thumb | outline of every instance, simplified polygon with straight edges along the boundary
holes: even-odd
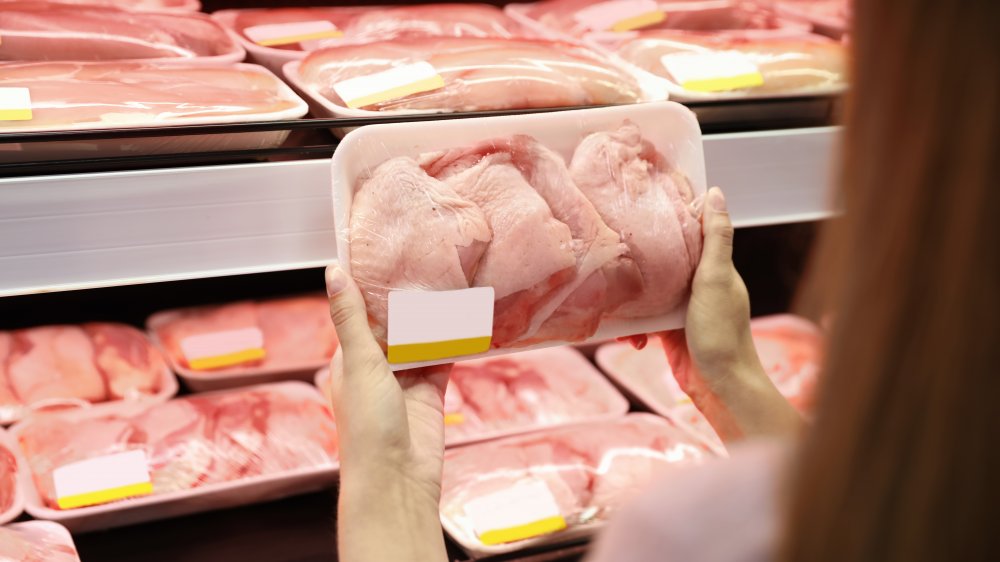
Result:
[[[732,260],[734,230],[728,210],[726,200],[721,189],[717,187],[712,187],[707,194],[703,212],[702,223],[704,239],[701,266],[709,265],[709,267],[721,266],[730,267]]]
[[[361,367],[367,361],[384,360],[383,354],[369,328],[365,304],[359,288],[347,275],[337,263],[328,267],[326,271],[326,281],[330,312],[342,349],[345,366]],[[349,368],[345,372],[354,370]]]

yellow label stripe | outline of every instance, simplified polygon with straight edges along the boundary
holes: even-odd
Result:
[[[452,413],[446,414],[444,419],[445,425],[459,425],[464,423],[465,419],[464,414],[460,413]]]
[[[555,516],[522,525],[504,529],[487,531],[479,536],[480,541],[485,545],[489,546],[503,544],[517,541],[563,530],[567,528],[566,520],[560,515]]]
[[[265,350],[260,348],[253,348],[232,353],[189,360],[189,365],[192,370],[205,370],[236,365],[247,362],[263,359],[265,356]]]
[[[0,121],[24,121],[33,119],[32,111],[30,108],[25,108],[21,109],[0,109]]]
[[[385,101],[402,98],[411,94],[436,90],[445,86],[443,78],[439,75],[435,75],[424,79],[358,98],[350,100],[345,100],[348,107],[356,109]]]
[[[257,41],[257,44],[266,47],[290,44],[313,40],[333,38],[339,38],[343,36],[343,32],[339,30],[327,30],[317,32],[274,38]]]
[[[764,82],[763,77],[760,72],[755,72],[742,75],[729,77],[687,81],[682,84],[683,88],[690,91],[707,92],[714,92],[734,90],[761,86]]]
[[[479,337],[436,342],[394,345],[389,345],[387,354],[389,362],[395,364],[425,361],[449,358],[485,352],[490,348],[491,336]]]
[[[612,25],[611,31],[616,32],[623,32],[646,27],[663,22],[667,15],[662,11],[654,11],[627,18],[619,21]]]
[[[132,484],[104,490],[80,494],[58,498],[57,504],[60,509],[69,509],[102,504],[126,498],[149,495],[153,492],[152,482],[143,482],[145,483]]]

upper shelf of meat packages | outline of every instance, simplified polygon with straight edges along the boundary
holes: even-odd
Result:
[[[317,267],[338,259],[332,186],[338,171],[330,160],[355,130],[422,122],[433,137],[447,120],[481,132],[435,143],[439,150],[460,149],[490,138],[491,118],[631,105],[655,129],[657,117],[639,108],[669,99],[685,105],[697,118],[708,186],[723,185],[737,227],[817,220],[832,213],[827,187],[839,130],[836,124],[847,82],[844,38],[849,16],[839,0],[605,0],[552,0],[503,6],[483,4],[323,5],[288,7],[279,2],[129,0],[0,1],[0,296]]]

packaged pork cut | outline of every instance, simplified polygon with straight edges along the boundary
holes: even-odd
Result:
[[[721,454],[725,453],[724,445],[708,421],[698,410],[676,382],[659,338],[650,338],[649,344],[642,350],[636,350],[626,343],[608,343],[597,350],[596,362],[609,377],[629,394],[653,411],[689,428]],[[750,322],[756,350],[765,370],[782,394],[805,416],[812,412],[816,384],[821,363],[824,338],[820,330],[808,320],[792,315],[777,315],[757,318]]]
[[[299,382],[285,382],[178,398],[161,404],[115,403],[59,412],[44,412],[17,424],[12,430],[29,469],[21,472],[21,483],[26,493],[26,509],[33,517],[58,521],[75,532],[112,527],[271,500],[332,485],[338,466],[338,439],[335,424],[323,397],[310,385]]]
[[[421,4],[409,6],[359,6],[272,8],[225,10],[213,13],[212,17],[236,33],[253,60],[278,73],[285,63],[305,57],[309,51],[345,43],[364,43],[402,38],[443,37],[473,37],[512,38],[525,36],[528,32],[499,8],[488,4]]]
[[[80,558],[71,535],[64,526],[49,521],[29,521],[0,527],[0,560],[12,562],[79,562]]]
[[[199,0],[47,0],[54,2],[73,5],[86,5],[107,6],[134,11],[162,11],[197,12],[202,8]],[[25,0],[0,0],[0,4],[8,2],[20,2]]]
[[[256,302],[248,301],[159,312],[148,319],[147,326],[155,342],[163,351],[171,367],[183,380],[186,386],[195,391],[213,390],[290,379],[312,380],[316,370],[329,362],[338,345],[337,335],[329,314],[329,303],[324,295],[304,295]]]
[[[451,372],[445,398],[445,446],[454,446],[586,421],[615,420],[628,411],[628,402],[580,353],[570,347],[558,347],[523,352],[511,355],[456,362]],[[316,384],[324,394],[329,394],[330,372],[325,369],[317,374]]]
[[[109,401],[128,400],[166,401],[177,392],[178,386],[163,357],[142,332],[130,326],[114,323],[90,323],[81,325],[58,325],[38,327],[0,333],[0,423],[10,424],[35,411],[54,407],[79,406]]]
[[[0,92],[4,92],[5,108],[0,114],[0,135],[0,162],[60,158],[133,155],[266,148],[281,145],[289,131],[248,132],[11,144],[4,144],[3,134],[51,131],[73,131],[235,123],[295,119],[307,114],[308,107],[289,87],[264,68],[247,64],[216,66],[124,62],[38,62],[4,65],[0,74]]]
[[[4,524],[15,519],[22,513],[24,506],[24,499],[23,492],[19,486],[18,479],[19,470],[21,470],[21,462],[18,457],[16,441],[4,430],[0,428],[0,525]],[[0,547],[0,560],[3,560],[2,547]]]
[[[334,208],[339,261],[363,291],[371,327],[394,369],[444,362],[455,357],[494,355],[533,348],[598,340],[682,326],[691,277],[702,253],[699,198],[705,191],[704,159],[695,115],[679,104],[665,102],[540,114],[367,126],[347,134],[333,157]]]
[[[336,117],[359,117],[376,115],[567,107],[634,103],[648,98],[641,84],[629,73],[592,49],[578,44],[537,39],[503,39],[472,37],[434,37],[430,38],[407,38],[356,45],[346,45],[313,51],[301,61],[290,62],[284,68],[286,79],[309,99],[314,114]]]
[[[445,452],[441,505],[441,520],[446,532],[473,556],[498,554],[549,543],[568,541],[594,534],[623,505],[671,467],[698,465],[714,456],[710,449],[685,430],[662,418],[649,414],[631,414],[616,421],[586,423],[452,449]]]
[[[0,62],[125,60],[209,64],[228,64],[242,61],[246,52],[224,28],[207,16],[201,14],[172,12],[135,12],[105,6],[73,5],[35,1],[3,2],[0,17]]]

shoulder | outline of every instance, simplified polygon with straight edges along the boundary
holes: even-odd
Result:
[[[729,459],[719,459],[701,466],[673,470],[663,475],[644,496],[618,514],[596,544],[589,562],[646,560],[696,562],[700,561],[755,562],[772,559],[779,518],[777,507],[778,484],[787,463],[789,448],[787,442],[749,442],[734,449]]]

